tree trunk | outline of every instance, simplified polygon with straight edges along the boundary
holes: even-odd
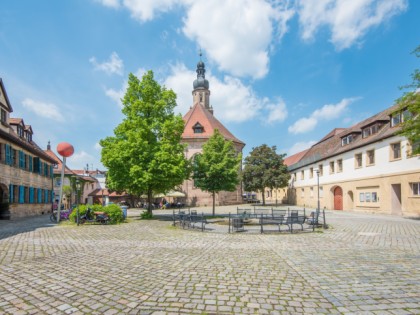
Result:
[[[265,205],[265,191],[266,190],[262,189],[262,195],[263,205]]]
[[[213,190],[212,194],[213,194],[212,198],[213,196],[213,206],[212,213],[214,217],[215,215],[215,193]]]
[[[152,215],[152,204],[153,192],[152,190],[148,190],[148,207],[147,211],[149,215]]]

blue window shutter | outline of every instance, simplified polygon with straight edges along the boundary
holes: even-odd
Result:
[[[44,192],[44,203],[48,203],[48,190],[45,189]]]
[[[24,203],[24,186],[19,186],[19,203]]]
[[[30,155],[28,159],[29,161],[29,171],[32,172],[33,170],[33,157],[31,156]]]
[[[50,177],[53,178],[53,165],[50,165]]]
[[[7,165],[11,165],[11,149],[10,145],[6,144],[5,146],[6,156],[6,163]]]
[[[29,189],[29,203],[33,203],[34,201],[34,189],[35,188],[31,187]]]
[[[38,163],[39,161],[39,167],[38,172],[41,176],[42,172],[42,162],[39,158]]]
[[[9,203],[13,203],[14,196],[13,195],[13,186],[11,183],[9,186]]]
[[[42,197],[42,190],[40,189],[38,189],[38,203],[41,203]]]
[[[55,196],[55,194],[53,190],[51,192],[51,201],[53,201]]]

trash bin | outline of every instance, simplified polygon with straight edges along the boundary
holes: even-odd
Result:
[[[128,206],[121,206],[122,211],[123,215],[123,219],[126,219],[127,218],[127,214]]]

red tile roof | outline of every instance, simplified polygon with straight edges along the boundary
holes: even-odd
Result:
[[[290,156],[285,158],[284,160],[284,164],[287,166],[289,166],[296,163],[300,161],[303,156],[309,151],[309,149],[305,149],[307,150],[302,151]]]
[[[311,147],[299,160],[289,166],[289,170],[293,170],[316,162],[324,160],[343,153],[349,151],[377,142],[395,135],[398,130],[400,130],[400,126],[394,127],[390,127],[390,115],[400,109],[399,105],[397,104],[363,121],[358,123],[351,127],[343,130],[342,128],[337,128],[332,131],[320,141]],[[362,133],[363,128],[376,122],[379,122],[383,124],[376,134],[363,138]],[[341,138],[350,134],[355,134],[354,141],[346,145],[342,145]]]
[[[184,131],[182,135],[182,139],[208,139],[214,134],[214,130],[218,129],[221,134],[227,139],[244,146],[246,144],[238,139],[220,122],[212,115],[208,110],[198,103],[196,103],[185,115],[183,118],[185,125]],[[198,122],[203,128],[203,133],[194,133],[193,127]]]

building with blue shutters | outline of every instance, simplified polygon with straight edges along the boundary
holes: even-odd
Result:
[[[0,77],[0,109],[1,113],[0,122],[0,219],[13,219],[27,216],[43,214],[51,211],[53,198],[53,170],[55,161],[48,155],[32,140],[33,132],[32,127],[26,124],[22,118],[11,118],[10,114],[14,111],[9,101],[2,79]]]

